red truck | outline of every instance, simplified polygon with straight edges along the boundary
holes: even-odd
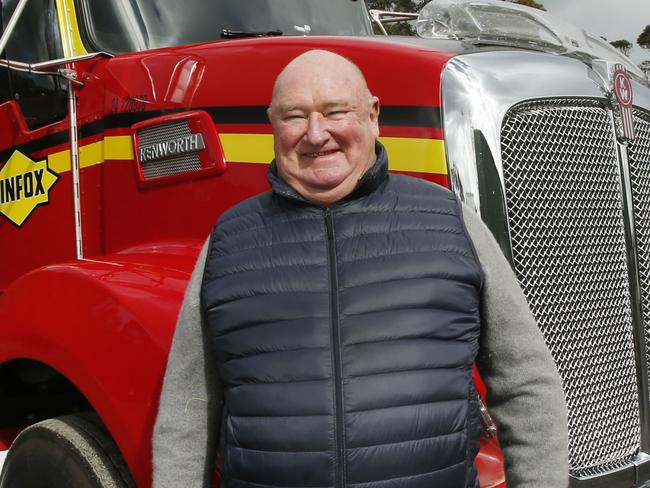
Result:
[[[420,38],[374,37],[364,1],[347,0],[172,1],[0,0],[0,437],[0,451],[7,450],[0,487],[146,487],[151,485],[151,436],[165,363],[182,297],[200,247],[219,214],[242,199],[267,189],[266,168],[273,156],[272,133],[266,114],[275,75],[296,54],[317,47],[341,53],[362,67],[372,92],[381,99],[381,139],[390,154],[391,170],[417,176],[451,188],[487,222],[516,271],[563,378],[570,415],[570,472],[573,487],[642,487],[650,481],[650,430],[648,380],[650,307],[650,90],[635,67],[583,32],[555,28],[549,19],[527,10],[487,0],[431,3],[417,19]],[[478,464],[482,487],[505,487],[501,458],[488,415]]]

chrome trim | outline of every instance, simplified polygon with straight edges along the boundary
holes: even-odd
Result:
[[[479,408],[480,408],[481,418],[484,430],[488,435],[490,437],[496,437],[498,433],[497,427],[492,417],[480,396],[478,396]]]
[[[369,9],[369,15],[372,22],[375,22],[382,32],[384,36],[389,36],[382,22],[391,23],[403,21],[415,20],[419,17],[419,13],[395,12],[373,9]]]
[[[449,174],[453,189],[465,203],[482,215],[477,172],[477,163],[474,147],[474,131],[479,130],[486,139],[498,174],[503,182],[503,172],[500,142],[501,124],[505,114],[515,104],[523,101],[549,97],[603,97],[603,87],[597,81],[602,79],[584,64],[574,59],[536,52],[496,51],[461,55],[450,59],[442,73],[443,122]],[[559,80],[558,73],[563,73]]]
[[[575,59],[535,52],[515,52],[495,51],[459,55],[448,62],[442,74],[442,114],[449,175],[452,187],[462,200],[476,210],[491,229],[511,263],[512,245],[508,220],[508,209],[503,196],[505,192],[501,140],[504,117],[511,108],[523,102],[535,100],[576,98],[598,100],[609,112],[611,120],[611,134],[620,175],[621,215],[625,241],[628,281],[632,313],[632,329],[630,337],[634,344],[640,428],[640,451],[629,466],[599,475],[573,478],[571,486],[607,487],[628,485],[623,479],[635,481],[634,487],[650,479],[650,423],[650,412],[646,342],[641,294],[642,287],[638,264],[638,257],[631,178],[628,161],[627,146],[616,140],[614,116],[611,105],[612,90],[609,79],[607,63],[594,62],[593,69]],[[635,107],[650,108],[650,89],[632,79]]]
[[[633,329],[636,357],[637,379],[639,394],[639,408],[641,439],[641,451],[650,452],[650,418],[648,366],[645,352],[646,347],[645,329],[642,304],[641,279],[639,271],[637,242],[631,179],[626,145],[621,143],[615,138],[621,176],[621,185],[625,235],[627,254]],[[610,111],[611,123],[614,132],[615,125],[614,114]]]
[[[3,53],[7,43],[26,5],[29,0],[20,0],[13,13],[0,39],[0,55]]]
[[[80,184],[79,148],[78,141],[77,115],[75,85],[71,80],[68,84],[69,115],[70,127],[69,131],[70,135],[70,145],[73,198],[75,233],[75,250],[77,259],[83,259],[83,233],[81,209]]]
[[[61,67],[66,65],[93,58],[100,56],[112,57],[112,55],[102,52],[96,52],[67,58],[63,58],[36,63],[28,63],[16,61],[0,59],[0,67],[4,67],[10,70],[35,74],[58,76],[63,78],[77,86],[83,86],[84,83],[71,74],[75,71]]]
[[[101,57],[112,58],[114,55],[101,51],[96,52],[50,60],[32,64],[33,71],[46,73],[49,70],[55,70],[55,69],[65,65],[95,58],[101,56]]]

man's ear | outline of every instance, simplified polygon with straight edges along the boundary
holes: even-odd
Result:
[[[379,124],[378,124],[380,109],[380,103],[378,97],[372,95],[370,102],[369,118],[373,125],[373,129],[375,133],[375,137],[379,137]]]
[[[271,121],[271,116],[272,112],[271,111],[271,107],[269,106],[266,110],[267,117],[269,121],[270,123]]]

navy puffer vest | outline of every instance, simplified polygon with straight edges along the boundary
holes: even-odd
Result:
[[[445,188],[414,178],[388,174],[384,148],[377,145],[377,160],[350,197],[326,210],[305,201],[270,169],[271,191],[245,201],[224,214],[212,234],[202,290],[202,304],[224,388],[222,449],[223,469],[222,486],[230,488],[300,487],[417,488],[465,488],[478,486],[474,464],[481,427],[471,369],[478,349],[481,269],[461,219],[458,201]]]

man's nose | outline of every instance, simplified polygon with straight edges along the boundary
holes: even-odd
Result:
[[[307,121],[307,130],[305,136],[305,140],[311,144],[316,145],[321,145],[329,139],[329,134],[326,121],[320,112],[313,112],[309,114]]]

